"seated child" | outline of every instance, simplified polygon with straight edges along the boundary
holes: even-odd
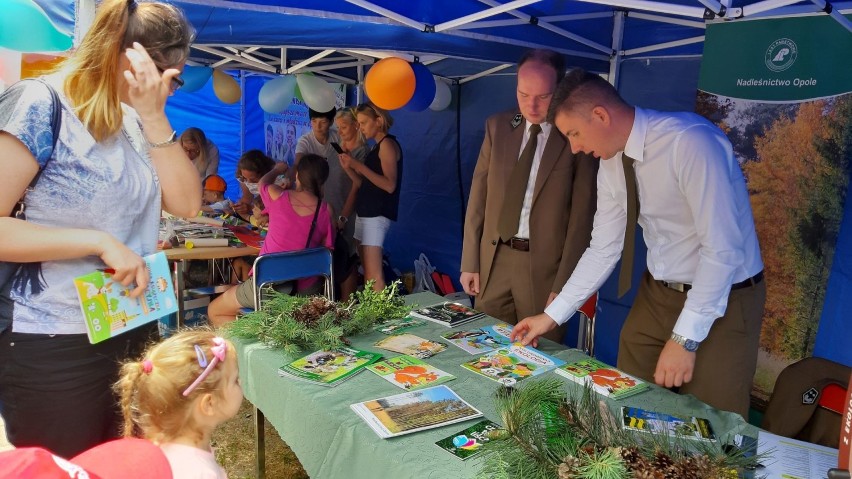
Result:
[[[224,194],[227,187],[225,180],[221,176],[215,175],[210,175],[203,180],[203,187],[201,211],[206,214],[215,214],[231,213],[232,211],[229,200],[225,199]]]
[[[269,214],[269,228],[259,255],[305,249],[305,248],[322,246],[332,249],[334,244],[334,229],[331,223],[332,214],[330,206],[322,200],[322,187],[328,176],[329,169],[327,160],[317,155],[307,154],[296,165],[295,188],[291,190],[285,190],[274,184],[276,177],[287,169],[286,163],[280,163],[260,179],[260,193]],[[255,294],[253,281],[246,281],[240,285],[228,290],[215,299],[208,307],[208,316],[212,324],[217,327],[234,320],[240,309],[246,307],[254,307]],[[321,284],[314,278],[297,281],[296,292],[303,294],[312,294],[318,291],[316,286]],[[311,226],[316,215],[316,226]]]
[[[257,229],[262,230],[268,226],[269,220],[269,216],[266,212],[262,197],[259,195],[254,198],[252,205],[252,214],[249,220],[250,224]]]
[[[241,194],[240,200],[234,206],[234,211],[244,219],[250,218],[253,198],[259,194],[259,180],[272,170],[276,165],[275,161],[268,157],[260,150],[254,149],[246,152],[239,158],[236,170],[236,178],[240,182]]]
[[[129,361],[122,365],[120,378],[114,387],[119,396],[124,422],[124,437],[141,436],[159,445],[168,460],[175,478],[196,478],[227,479],[227,474],[216,461],[211,448],[211,436],[216,427],[236,415],[243,399],[236,353],[233,345],[208,329],[185,329],[159,343],[152,345],[139,361]]]

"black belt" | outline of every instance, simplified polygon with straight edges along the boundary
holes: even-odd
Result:
[[[513,237],[506,241],[501,243],[504,244],[515,250],[526,252],[530,251],[529,250],[529,239]]]
[[[764,274],[762,270],[760,272],[749,278],[743,281],[736,283],[731,286],[731,291],[753,286],[760,283],[764,278]],[[692,288],[692,284],[662,281],[658,281],[663,285],[668,288],[684,293],[688,291]]]

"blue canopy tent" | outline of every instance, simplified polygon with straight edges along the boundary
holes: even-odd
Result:
[[[358,85],[374,61],[390,55],[423,62],[431,71],[453,83],[453,102],[446,111],[413,113],[398,110],[394,129],[405,150],[406,169],[403,180],[400,218],[386,244],[394,265],[406,270],[419,252],[426,252],[438,268],[454,276],[458,273],[464,206],[487,115],[514,106],[514,65],[523,50],[533,47],[551,48],[564,54],[569,64],[607,75],[630,103],[665,110],[693,110],[706,23],[785,15],[829,15],[852,33],[852,23],[843,15],[852,12],[852,2],[828,3],[824,0],[535,0],[433,0],[408,2],[373,0],[174,0],[185,12],[197,31],[189,62],[231,70],[241,80],[244,95],[240,104],[227,106],[217,101],[209,84],[193,95],[179,92],[169,103],[169,115],[177,129],[198,125],[217,141],[223,154],[222,171],[227,177],[241,151],[263,145],[262,120],[252,113],[258,111],[257,92],[265,80],[279,74],[311,72],[330,81]],[[852,240],[852,200],[848,200],[815,354],[852,366],[852,350],[832,339],[848,337],[852,328],[842,317],[852,303],[852,295],[841,293],[852,288],[848,251]],[[599,325],[598,357],[614,363],[616,336],[632,296],[617,301],[613,284],[602,290],[605,312]]]

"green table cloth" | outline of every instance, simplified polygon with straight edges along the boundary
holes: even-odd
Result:
[[[389,439],[381,439],[348,407],[354,403],[399,394],[405,391],[369,371],[364,371],[335,387],[325,387],[278,376],[278,368],[295,359],[257,342],[235,339],[234,343],[238,351],[241,381],[246,398],[262,412],[297,456],[311,478],[375,479],[380,478],[473,478],[481,466],[481,458],[476,457],[463,461],[436,446],[435,442],[476,423],[477,419]],[[674,414],[685,414],[709,419],[718,435],[744,433],[756,437],[757,429],[747,424],[736,414],[718,411],[690,396],[682,396],[652,385],[651,390],[619,401],[607,401],[615,414],[621,406],[633,406]],[[471,360],[473,356],[450,344],[447,349],[425,361],[457,377],[445,384],[483,413],[486,418],[501,423],[494,409],[492,396],[500,384],[460,367],[462,363]],[[569,362],[587,358],[582,352],[542,339],[538,349]],[[374,343],[385,336],[377,331],[351,338],[353,347],[382,353],[387,358],[398,354],[373,347]],[[405,332],[428,339],[441,341],[440,335],[451,330],[444,326],[428,323]],[[428,292],[405,297],[409,303],[425,306],[441,303],[444,298]],[[545,377],[559,377],[564,380],[566,392],[580,393],[582,387],[549,371]],[[455,329],[468,329],[495,324],[497,320],[486,318]]]

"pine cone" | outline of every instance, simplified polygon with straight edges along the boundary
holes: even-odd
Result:
[[[615,448],[620,454],[625,464],[629,469],[632,464],[638,463],[641,457],[638,450],[634,447],[618,447],[620,448]]]
[[[562,463],[559,464],[557,471],[559,479],[571,479],[575,477],[578,472],[578,468],[580,465],[580,461],[577,457],[569,456],[564,457]]]
[[[661,451],[657,451],[654,456],[652,463],[653,468],[658,471],[665,472],[675,463],[670,456]]]

